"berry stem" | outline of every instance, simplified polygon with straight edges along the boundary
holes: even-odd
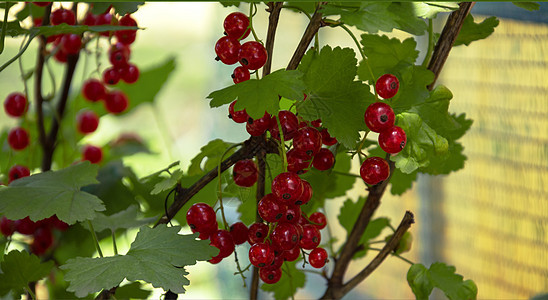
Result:
[[[2,30],[0,38],[0,55],[3,51],[4,49],[5,37],[7,28],[7,24],[9,9],[11,8],[11,4],[10,6],[7,2],[4,11],[4,17],[2,25]]]
[[[352,177],[361,178],[361,176],[359,175],[345,172],[335,171],[337,170],[332,170],[331,173],[339,175]]]
[[[94,241],[95,247],[98,253],[101,258],[103,257],[103,254],[100,247],[97,236],[95,232],[92,224],[90,220],[87,221],[89,228],[89,229],[92,235],[92,237]]]
[[[218,198],[220,205],[221,214],[224,226],[224,228],[228,230],[229,228],[228,222],[226,220],[223,203],[222,196],[222,179],[221,175],[222,171],[222,163],[226,154],[231,150],[239,146],[242,146],[242,143],[238,143],[240,144],[235,144],[227,148],[223,154],[222,155],[219,161],[217,170],[218,174],[217,173],[218,179]]]
[[[424,59],[422,65],[422,67],[426,67],[432,56],[434,45],[434,40],[433,23],[432,19],[428,19],[428,46],[425,58]]]
[[[258,12],[257,11],[256,3],[251,2],[253,3],[250,3],[249,22],[249,27],[253,36],[255,40],[256,41],[262,43],[258,37],[253,27],[252,23],[254,15]]]
[[[410,265],[414,265],[415,263],[408,259],[398,254],[392,253],[392,256],[398,257],[400,259],[410,264]],[[368,247],[367,249],[370,250],[376,251],[380,252],[384,250],[379,248]],[[371,244],[370,242],[369,244]]]
[[[31,42],[37,35],[37,34],[38,33],[34,32],[29,35],[29,38],[25,45],[22,48],[17,54],[5,63],[0,67],[0,73],[12,63],[20,57],[27,49]],[[6,31],[1,31],[4,32]]]
[[[115,255],[118,255],[118,251],[116,242],[115,233],[116,232],[112,231],[112,235],[113,249]]]
[[[234,251],[235,261],[238,272],[235,272],[234,275],[239,274],[241,275],[243,282],[243,287],[245,288],[247,287],[245,279],[247,279],[246,278],[243,273],[252,265],[250,264],[245,268],[247,269],[242,270],[238,259],[237,252],[236,250]]]
[[[25,288],[26,292],[30,295],[31,299],[36,299],[36,296],[32,290],[32,289],[27,286]]]
[[[28,84],[27,86],[28,76],[25,74],[22,61],[22,56],[20,56],[18,60],[18,63],[22,81],[23,81],[24,90],[24,94],[27,99],[29,99],[28,90]],[[21,44],[19,51],[21,51],[25,44],[27,36],[25,36],[22,41]],[[28,114],[24,114],[24,117],[26,121],[27,115]],[[27,105],[28,107],[28,102]]]
[[[287,172],[287,165],[288,167],[287,156],[285,147],[285,143],[284,136],[280,121],[279,122],[279,118],[276,118],[276,121],[279,132],[280,138],[280,150],[282,154],[283,159],[283,163],[282,172]]]

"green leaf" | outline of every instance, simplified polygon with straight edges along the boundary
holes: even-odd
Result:
[[[20,24],[18,20],[14,21],[11,21],[6,23],[6,34],[7,36],[16,37],[23,34],[27,32],[27,30],[22,28],[21,28]],[[2,33],[2,29],[5,23],[0,21],[0,34]]]
[[[417,299],[427,299],[434,287],[435,287],[443,291],[446,296],[451,300],[470,299],[476,299],[477,295],[477,287],[473,281],[469,280],[463,281],[463,276],[455,273],[456,271],[455,267],[446,265],[445,263],[436,262],[427,269],[423,264],[415,264],[411,266],[407,274],[407,280],[411,288]]]
[[[133,13],[137,11],[139,6],[143,5],[145,2],[129,2],[123,1],[125,2],[94,2],[91,8],[93,14],[103,14],[112,4],[112,6],[117,14],[122,15],[129,14]]]
[[[112,231],[116,231],[118,229],[125,229],[139,227],[152,222],[157,219],[155,217],[142,219],[138,219],[139,215],[139,208],[135,205],[130,205],[127,209],[109,216],[99,213],[97,214],[96,218],[92,220],[93,227],[96,232],[100,232],[104,230],[109,229]]]
[[[341,16],[341,21],[346,24],[356,27],[361,30],[372,33],[376,33],[379,31],[390,32],[399,25],[396,20],[398,17],[389,10],[390,2],[362,2],[358,8],[343,8],[332,6],[329,3],[323,10],[325,15],[337,14]]]
[[[391,187],[390,192],[394,195],[401,195],[408,190],[412,188],[413,182],[416,181],[418,172],[417,170],[409,174],[405,174],[397,168],[395,168],[392,174],[390,179]]]
[[[127,254],[100,258],[78,258],[70,260],[60,268],[67,271],[64,279],[71,283],[67,291],[75,292],[76,296],[83,297],[91,293],[98,292],[104,289],[109,289],[120,284],[125,277],[130,281],[142,280],[151,284],[156,288],[161,288],[177,293],[185,293],[184,285],[190,285],[189,280],[184,276],[188,274],[183,267],[193,265],[197,262],[209,259],[218,253],[218,249],[209,245],[209,241],[197,240],[197,234],[191,235],[179,235],[180,226],[169,227],[160,224],[157,228],[141,227]]]
[[[305,87],[302,81],[302,72],[295,70],[278,70],[266,76],[259,80],[253,79],[212,92],[206,97],[210,100],[210,107],[217,107],[230,103],[237,99],[238,101],[234,108],[237,110],[246,109],[247,113],[254,119],[261,118],[266,111],[271,114],[276,115],[279,110],[279,104],[280,96],[292,99],[302,99]]]
[[[470,13],[465,19],[462,27],[455,41],[454,46],[463,45],[469,46],[471,42],[487,38],[490,35],[494,32],[494,28],[498,26],[499,21],[495,16],[487,18],[480,23],[475,23],[473,17]]]
[[[172,168],[179,165],[179,163],[181,162],[177,161],[170,164],[170,165],[158,171],[144,177],[139,180],[143,182],[148,182],[154,179],[162,179],[162,173],[169,171]]]
[[[192,176],[197,175],[202,175],[216,167],[218,167],[221,157],[227,150],[230,147],[235,144],[226,142],[220,139],[216,139],[211,141],[200,149],[200,153],[193,158],[189,167],[188,171],[188,175]],[[234,154],[235,149],[231,149],[228,153],[225,154],[225,158],[229,157],[233,152]]]
[[[159,182],[155,184],[154,188],[151,192],[151,194],[156,195],[168,190],[171,190],[176,185],[183,175],[183,171],[179,169],[174,171],[173,172],[170,176]]]
[[[415,3],[407,2],[392,2],[388,8],[389,11],[397,16],[395,20],[398,26],[394,27],[417,36],[421,36],[425,33],[427,29],[427,25],[424,19],[417,15],[419,12]]]
[[[283,274],[281,278],[277,283],[273,284],[269,284],[263,283],[261,287],[262,290],[268,292],[273,292],[275,300],[283,300],[291,298],[294,296],[298,288],[304,287],[306,281],[306,277],[303,271],[298,270],[296,267],[297,261],[292,262],[284,262],[282,268]]]
[[[535,11],[540,9],[540,4],[536,2],[511,2],[516,6],[525,9],[529,11]]]
[[[415,15],[419,17],[425,18],[432,19],[436,17],[438,13],[443,12],[450,12],[458,9],[459,7],[458,3],[454,2],[439,2],[414,2],[410,3],[412,6],[412,10]]]
[[[298,69],[303,72],[308,96],[306,101],[298,101],[297,108],[299,115],[306,120],[322,119],[322,126],[326,127],[331,135],[348,148],[352,148],[360,138],[359,131],[367,129],[363,120],[363,114],[367,107],[374,101],[374,97],[370,92],[369,87],[361,82],[355,81],[357,61],[353,50],[349,48],[343,48],[337,47],[333,49],[328,46],[324,46],[318,55],[314,50],[310,50],[304,57]]]
[[[118,299],[148,299],[148,298],[152,292],[151,290],[146,290],[141,288],[141,284],[138,282],[128,284],[124,285],[117,288],[114,296]]]
[[[101,200],[95,196],[80,190],[83,186],[96,183],[98,166],[86,161],[58,171],[50,171],[33,175],[13,181],[9,186],[0,189],[0,210],[10,219],[19,219],[29,216],[34,222],[56,214],[59,219],[69,224],[74,224],[75,222],[93,219],[96,211],[104,211],[105,207]]]
[[[411,65],[393,72],[400,81],[400,87],[398,93],[390,100],[393,109],[396,114],[408,110],[414,106],[422,105],[430,95],[430,93],[427,87],[434,79],[434,74],[429,70],[424,67],[416,65]]]
[[[5,255],[1,264],[2,273],[0,275],[0,295],[4,295],[10,290],[15,290],[19,291],[24,288],[28,288],[28,283],[39,280],[48,275],[54,264],[51,260],[47,262],[41,263],[41,260],[36,255],[23,251],[14,250]]]
[[[428,269],[424,265],[420,264],[414,264],[409,268],[407,275],[407,279],[408,283],[412,290],[417,300],[427,300],[432,291],[434,287],[428,276]]]

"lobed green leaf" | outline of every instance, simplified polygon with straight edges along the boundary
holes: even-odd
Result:
[[[52,260],[42,263],[39,257],[24,251],[13,250],[3,257],[3,260],[0,265],[2,271],[0,274],[0,295],[4,295],[11,290],[19,292],[25,288],[28,288],[28,284],[31,282],[37,281],[48,275],[54,264]]]

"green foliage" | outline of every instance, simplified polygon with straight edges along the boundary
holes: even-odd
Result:
[[[270,292],[274,293],[274,298],[277,300],[283,300],[288,299],[293,297],[296,292],[298,288],[304,287],[306,281],[306,277],[304,272],[298,270],[296,266],[299,260],[292,262],[285,262],[282,266],[282,271],[283,273],[281,279],[277,283],[273,284],[269,284],[263,283],[261,287],[262,291]]]
[[[13,182],[9,186],[0,189],[0,209],[8,218],[16,220],[29,216],[34,221],[44,219],[56,214],[59,219],[69,224],[74,224],[75,222],[93,219],[96,211],[104,211],[105,207],[101,200],[93,195],[80,190],[83,186],[95,183],[98,167],[87,162],[83,162],[58,171],[50,171],[19,179]]]
[[[138,282],[135,282],[121,286],[117,288],[114,296],[118,299],[148,299],[148,298],[152,292],[150,290],[146,290],[142,288],[140,283]]]
[[[129,14],[133,13],[137,11],[139,6],[143,5],[146,2],[135,2],[126,1],[122,2],[95,2],[91,10],[93,14],[101,14],[105,12],[111,5],[117,14],[122,15]]]
[[[25,251],[21,251],[13,250],[3,257],[3,261],[1,262],[0,287],[0,295],[4,295],[11,290],[14,290],[20,294],[24,288],[28,288],[29,282],[37,281],[48,275],[54,264],[53,261],[50,261],[42,263],[38,257]]]
[[[113,232],[119,229],[126,229],[138,227],[149,224],[158,218],[149,218],[139,219],[139,209],[136,205],[128,206],[126,210],[107,216],[98,212],[97,215],[92,221],[93,227],[96,232],[100,232],[104,230],[108,229]]]
[[[190,235],[179,235],[180,226],[168,227],[163,224],[155,228],[141,227],[139,232],[126,255],[118,255],[110,257],[92,258],[78,258],[70,260],[60,268],[67,271],[64,279],[70,282],[69,291],[75,292],[76,296],[80,297],[116,286],[125,278],[131,281],[142,280],[158,287],[178,293],[185,293],[183,286],[190,284],[189,280],[184,276],[189,274],[184,270],[185,266],[194,265],[198,261],[203,261],[209,259],[218,253],[218,249],[209,246],[209,241],[196,240],[198,234]]]
[[[437,262],[431,265],[428,270],[423,264],[415,264],[411,266],[407,274],[407,280],[413,292],[418,300],[427,299],[434,287],[438,288],[443,291],[446,296],[451,300],[464,299],[476,299],[477,295],[477,287],[473,281],[469,280],[463,281],[463,276],[455,273],[456,271],[455,267],[446,265],[446,264]]]
[[[218,107],[222,105],[230,103],[235,100],[239,100],[235,106],[235,110],[241,110],[245,108],[250,117],[257,119],[262,117],[266,112],[276,115],[279,110],[279,103],[280,97],[285,97],[291,99],[302,99],[305,87],[302,80],[302,75],[300,71],[294,70],[278,70],[260,79],[251,79],[210,93],[206,98],[211,99],[210,104],[211,107]]]
[[[202,175],[210,171],[214,168],[218,166],[224,153],[226,159],[231,154],[236,150],[232,149],[227,152],[228,148],[232,146],[232,143],[225,142],[219,139],[216,139],[211,141],[200,149],[200,153],[193,158],[189,167],[188,171],[188,175],[192,176],[197,175]]]
[[[487,18],[480,23],[475,23],[473,17],[470,13],[466,18],[460,31],[458,36],[454,43],[454,46],[463,45],[469,46],[471,42],[487,38],[489,36],[494,32],[494,28],[498,26],[499,20],[495,17],[491,17]]]
[[[175,187],[184,174],[182,170],[178,169],[177,169],[170,174],[170,176],[155,184],[154,188],[151,192],[151,194],[156,195],[161,193],[162,192],[170,190]]]
[[[525,9],[529,11],[533,11],[541,9],[540,8],[540,4],[536,2],[511,2],[516,6]]]

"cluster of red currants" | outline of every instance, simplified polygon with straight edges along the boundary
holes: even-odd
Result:
[[[233,82],[236,83],[242,82],[250,79],[250,70],[256,70],[262,67],[266,63],[268,55],[266,50],[260,42],[254,41],[250,41],[240,44],[240,41],[249,35],[251,31],[249,18],[244,14],[239,12],[235,12],[228,15],[223,22],[225,36],[219,39],[215,46],[216,59],[228,65],[231,65],[240,62],[241,66],[236,67],[232,74]]]
[[[23,93],[15,92],[7,96],[4,102],[4,109],[7,115],[16,118],[23,118],[28,110],[28,102],[26,97]],[[30,143],[30,136],[28,130],[20,126],[11,129],[8,133],[8,143],[11,149],[15,151],[21,151],[28,147]],[[30,171],[28,167],[19,165],[13,165],[9,171],[9,183],[19,178],[30,176]]]
[[[12,220],[8,219],[4,216],[0,221],[0,232],[7,237],[12,235],[16,232],[26,235],[32,235],[33,238],[29,245],[31,252],[37,255],[42,255],[49,249],[52,247],[54,240],[52,229],[56,229],[61,231],[65,231],[69,225],[60,220],[54,214],[54,216],[35,222],[28,217],[17,220]]]
[[[384,152],[391,154],[399,153],[405,147],[407,140],[404,130],[400,126],[395,126],[395,115],[391,107],[387,103],[381,102],[376,102],[368,106],[365,112],[364,117],[367,127],[374,132],[379,133],[378,140],[379,145]],[[360,170],[360,174],[363,180],[368,184],[375,185],[387,179],[390,174],[390,168],[388,162],[384,159],[380,157],[368,157],[362,164]],[[386,99],[394,97],[398,91],[399,87],[399,81],[393,74],[385,74],[377,80],[375,87],[378,95]]]

